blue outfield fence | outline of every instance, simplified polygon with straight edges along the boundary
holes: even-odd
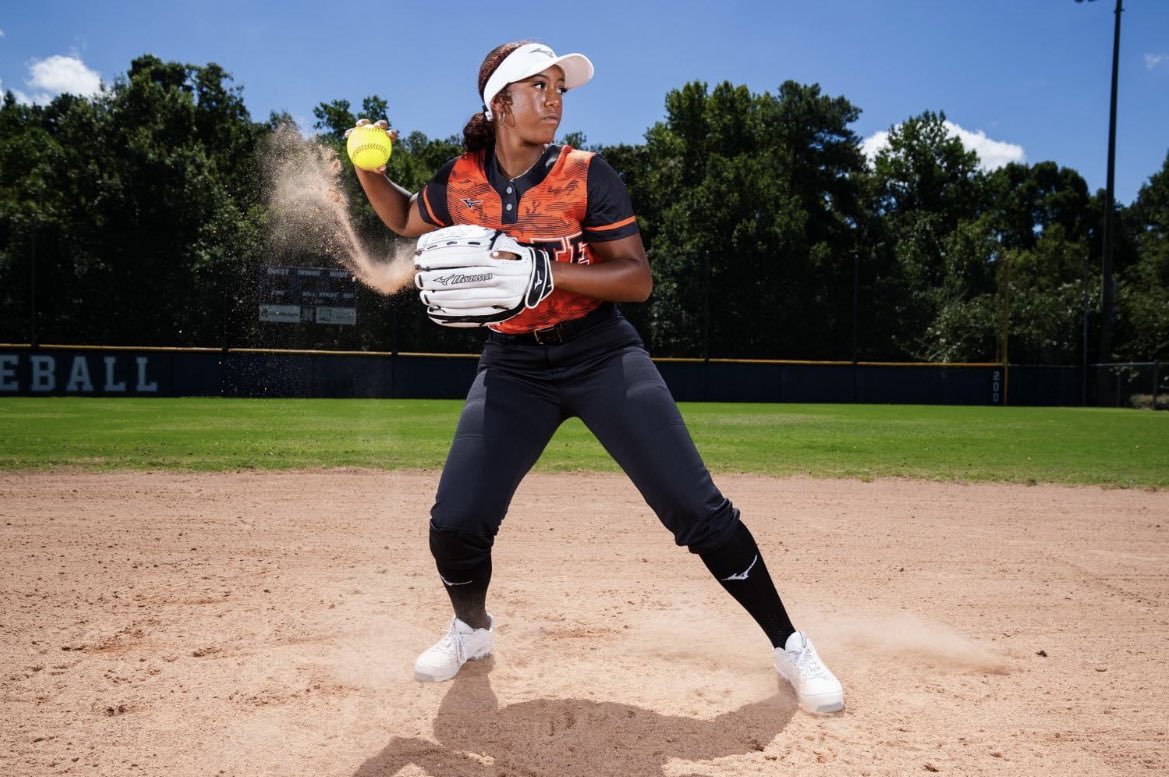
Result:
[[[379,398],[463,398],[474,377],[478,355],[375,352],[289,351],[254,349],[147,348],[0,345],[0,396],[177,396]],[[1107,370],[1109,391],[1090,403],[1108,406],[1163,406],[1169,403],[1169,371],[1161,364],[1091,365],[1088,377],[1082,367],[1002,365],[695,359],[656,359],[658,367],[677,401],[1023,405],[1081,405],[1098,370]]]

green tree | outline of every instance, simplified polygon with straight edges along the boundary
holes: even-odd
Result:
[[[979,171],[977,157],[950,134],[943,113],[924,112],[891,129],[889,146],[866,168],[852,127],[860,111],[843,97],[825,96],[818,86],[786,82],[774,93],[755,94],[742,85],[689,83],[665,95],[666,118],[647,130],[645,143],[595,147],[625,179],[655,272],[655,296],[629,311],[658,355],[699,355],[708,338],[712,356],[843,359],[850,352],[854,260],[860,277],[859,344],[862,358],[916,358],[963,361],[1002,358],[1005,344],[1013,362],[1074,363],[1079,359],[1086,260],[1093,312],[1099,301],[1101,194],[1090,194],[1080,174],[1051,162],[1009,165],[988,175]],[[260,199],[262,140],[292,117],[274,112],[265,123],[250,120],[241,89],[220,66],[168,62],[149,55],[134,59],[126,75],[92,98],[63,95],[44,106],[20,105],[9,92],[0,104],[0,338],[18,342],[30,336],[34,244],[41,341],[179,345],[242,344],[472,352],[482,337],[434,327],[409,291],[389,298],[359,289],[360,322],[356,328],[260,327],[256,321],[256,277],[264,261],[328,262],[325,256],[274,257],[267,250],[268,215]],[[1169,157],[1129,208],[1120,208],[1116,241],[1118,312],[1114,354],[1127,359],[1165,359],[1169,331]],[[360,117],[389,120],[387,101],[372,94],[355,110],[347,100],[322,101],[314,111],[316,139],[334,150],[355,230],[373,253],[388,256],[410,245],[383,226],[361,192],[343,148],[345,131]],[[412,131],[397,140],[388,168],[391,178],[415,192],[461,150],[458,136],[436,139]],[[586,136],[572,131],[564,141],[585,148]]]
[[[923,359],[940,352],[936,338],[939,317],[957,302],[977,296],[978,292],[953,273],[970,270],[971,256],[955,258],[947,255],[955,246],[970,247],[958,233],[962,223],[978,219],[984,208],[984,178],[978,169],[978,157],[948,131],[943,113],[926,112],[890,129],[888,146],[875,156],[870,196],[877,225],[869,241],[872,252],[868,258],[874,274],[873,288],[876,293],[870,316],[883,325],[879,336],[888,337],[903,354]]]
[[[1082,318],[1084,283],[1084,263],[1086,248],[1081,241],[1068,239],[1063,227],[1057,224],[1043,231],[1031,250],[1014,250],[1010,255],[1009,291],[1011,303],[1009,311],[1010,360],[1014,363],[1031,364],[1079,364],[1082,341]]]
[[[859,114],[845,99],[822,96],[818,87],[786,82],[776,94],[753,95],[745,86],[688,84],[666,96],[667,119],[649,130],[644,158],[629,152],[619,153],[643,175],[630,189],[644,217],[656,284],[650,312],[650,339],[658,354],[699,355],[703,345],[706,284],[709,278],[710,352],[715,355],[794,358],[840,356],[847,332],[851,296],[845,280],[851,276],[850,254],[855,245],[859,174],[863,168],[858,139],[848,126]]]
[[[4,165],[4,178],[35,197],[38,227],[37,270],[42,318],[41,334],[44,341],[144,344],[204,344],[220,342],[231,314],[232,288],[259,251],[253,215],[256,198],[254,150],[262,129],[249,120],[239,91],[219,66],[197,67],[146,56],[134,60],[126,77],[91,99],[62,95],[43,108],[23,108],[5,100],[3,148],[12,148],[38,138],[42,148],[55,150],[50,164],[38,166],[36,153],[24,167]],[[6,203],[0,218],[9,237],[20,236],[29,217],[28,209]],[[25,250],[8,239],[3,272],[20,271],[12,261]]]
[[[313,126],[320,131],[320,135],[338,143],[343,143],[345,131],[355,126],[358,117],[352,112],[350,101],[343,99],[339,99],[320,103],[312,110],[316,120]]]
[[[1122,358],[1134,360],[1165,360],[1169,354],[1169,153],[1161,167],[1141,188],[1132,206],[1123,216],[1124,232],[1135,236],[1138,259],[1122,271],[1119,277],[1117,351]]]
[[[1059,225],[1065,240],[1086,240],[1090,230],[1090,197],[1086,183],[1079,173],[1050,161],[1033,164],[1011,163],[989,174],[987,180],[988,205],[995,218],[995,225],[1002,243],[1009,248],[1031,249],[1048,227]]]
[[[45,108],[18,104],[12,92],[7,92],[0,107],[0,339],[10,342],[22,342],[33,336],[31,290],[33,253],[46,254],[54,251],[63,227],[59,201],[54,190],[55,171],[64,154],[61,145],[45,125]],[[49,267],[38,262],[41,285],[51,288],[55,279]]]
[[[1081,360],[1085,267],[1091,256],[1090,240],[1093,210],[1086,183],[1077,172],[1048,161],[1029,165],[1014,162],[987,175],[987,204],[989,216],[1001,248],[999,255],[1010,266],[999,277],[999,298],[1011,301],[1003,322],[999,322],[1000,336],[1010,335],[1009,358],[1014,363],[1076,364]]]
[[[1010,259],[996,238],[991,219],[985,216],[960,222],[954,230],[940,239],[939,258],[942,265],[938,274],[940,284],[932,290],[932,301],[936,306],[936,313],[917,342],[916,356],[928,361],[945,362],[986,361],[997,357],[999,326],[998,315],[1006,313],[1011,296],[1000,296],[1005,290],[999,287],[1011,281],[1009,274],[1003,271]],[[906,338],[912,337],[912,333],[903,333]]]

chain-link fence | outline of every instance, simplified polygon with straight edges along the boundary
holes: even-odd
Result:
[[[1124,362],[1120,363],[1106,363],[1089,365],[1092,373],[1089,384],[1096,392],[1091,404],[1104,407],[1118,407],[1169,410],[1169,362]]]

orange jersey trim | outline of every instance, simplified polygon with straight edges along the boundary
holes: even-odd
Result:
[[[595,232],[608,231],[618,229],[636,221],[636,216],[631,216],[631,217],[609,225],[592,227],[584,227],[585,230]]]
[[[444,223],[441,219],[437,217],[429,202],[429,199],[426,192],[426,188],[424,187],[421,192],[422,196],[422,200],[427,212],[433,221],[438,224],[442,224]]]

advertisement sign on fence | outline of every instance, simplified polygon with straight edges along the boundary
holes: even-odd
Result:
[[[356,284],[350,273],[338,268],[287,266],[272,266],[261,270],[259,321],[275,323],[310,323],[351,326],[356,324]]]

